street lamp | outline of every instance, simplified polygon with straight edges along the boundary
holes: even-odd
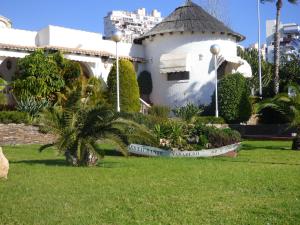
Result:
[[[116,58],[117,74],[117,112],[120,112],[120,94],[119,77],[119,64],[118,47],[118,41],[119,43],[122,39],[122,32],[118,31],[117,31],[112,35],[112,39],[115,43],[116,41]]]
[[[214,57],[215,74],[215,115],[218,119],[219,116],[218,107],[218,84],[217,67],[217,57],[220,51],[220,46],[216,44],[215,44],[211,46],[210,50]]]
[[[261,98],[262,96],[262,73],[261,56],[261,26],[260,9],[260,1],[262,0],[257,0],[257,8],[258,24],[258,53],[259,69],[259,94]]]

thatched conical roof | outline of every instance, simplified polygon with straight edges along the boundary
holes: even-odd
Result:
[[[166,33],[183,32],[193,32],[212,33],[217,34],[230,35],[235,37],[237,41],[241,41],[246,38],[242,35],[233,31],[225,25],[220,21],[208,13],[202,8],[198,5],[194,3],[190,0],[188,0],[185,5],[177,8],[167,17],[160,23],[158,24],[152,29],[136,40],[136,42],[140,42],[148,37]]]

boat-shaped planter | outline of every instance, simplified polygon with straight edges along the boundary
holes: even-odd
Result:
[[[147,146],[135,144],[131,144],[128,148],[129,153],[134,155],[150,157],[176,157],[181,158],[179,157],[194,158],[201,158],[201,157],[205,158],[210,157],[225,156],[232,157],[236,157],[238,149],[240,148],[241,144],[242,143],[237,143],[235,144],[229,145],[218,148],[212,149],[208,149],[196,151],[179,151],[165,150],[158,148]]]

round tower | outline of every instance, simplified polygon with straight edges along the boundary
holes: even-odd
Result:
[[[237,43],[245,39],[243,35],[233,31],[196,4],[189,0],[184,5],[177,8],[170,15],[148,32],[141,37],[135,40],[135,42],[144,45],[146,62],[145,67],[152,75],[153,85],[153,90],[151,96],[151,100],[154,104],[163,105],[167,105],[171,107],[180,106],[190,103],[198,104],[207,104],[211,102],[211,95],[214,93],[215,83],[214,63],[210,48],[213,44],[219,44],[221,51],[218,57],[219,72],[224,74],[233,71],[243,64],[248,62],[243,62],[237,55]]]

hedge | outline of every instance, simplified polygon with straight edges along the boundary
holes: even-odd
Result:
[[[0,123],[9,124],[9,123],[13,123],[18,124],[23,123],[27,124],[30,123],[30,118],[28,114],[24,112],[14,111],[1,111],[0,114]]]

